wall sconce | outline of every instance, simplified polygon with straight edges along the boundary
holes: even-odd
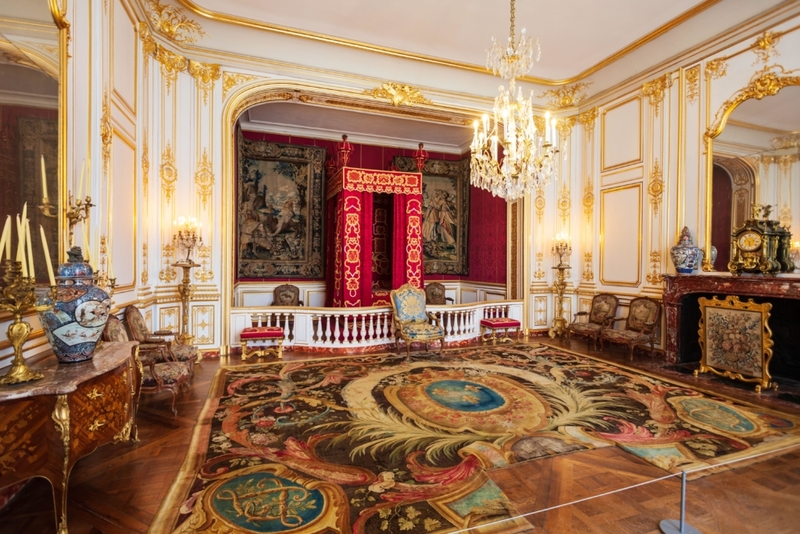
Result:
[[[179,217],[174,223],[178,228],[177,234],[173,236],[173,243],[176,248],[180,248],[186,250],[186,255],[185,259],[179,261],[179,263],[193,263],[191,258],[194,248],[199,245],[202,246],[202,239],[199,234],[200,229],[202,225],[193,217]]]

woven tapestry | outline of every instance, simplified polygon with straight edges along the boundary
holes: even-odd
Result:
[[[436,159],[428,159],[423,169],[423,253],[425,274],[442,274],[469,275],[467,251],[467,242],[469,211],[469,160],[451,161]],[[417,172],[416,163],[412,157],[397,157],[393,160],[397,169],[406,172]]]
[[[238,264],[237,271],[239,279],[290,278],[320,279],[324,274],[322,206],[323,198],[323,166],[326,150],[321,148],[249,140],[239,136],[238,202],[237,207]]]

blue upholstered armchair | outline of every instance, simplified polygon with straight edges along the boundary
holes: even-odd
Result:
[[[440,354],[442,353],[444,344],[444,330],[439,324],[439,320],[437,316],[426,311],[426,296],[424,291],[407,284],[405,284],[390,293],[390,301],[394,312],[393,316],[395,328],[396,347],[399,353],[399,342],[402,337],[406,344],[407,356],[410,356],[410,346],[412,342],[424,342],[427,348],[429,343],[440,340]]]

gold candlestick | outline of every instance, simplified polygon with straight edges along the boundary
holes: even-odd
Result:
[[[189,345],[193,345],[193,336],[189,332],[189,304],[195,292],[196,288],[191,282],[190,273],[191,269],[200,265],[190,260],[186,261],[180,261],[171,265],[174,267],[180,267],[183,271],[183,277],[181,283],[178,287],[178,291],[181,299],[182,307],[182,315],[181,332],[177,340],[182,344]]]
[[[31,309],[40,312],[53,308],[56,297],[56,286],[51,286],[50,291],[51,304],[36,305],[37,297],[35,291],[35,277],[22,277],[22,265],[19,261],[6,260],[3,280],[5,284],[0,297],[0,309],[10,312],[14,318],[7,331],[7,336],[13,346],[15,355],[9,370],[4,376],[0,377],[0,385],[16,384],[45,378],[42,373],[34,371],[27,367],[23,355],[23,346],[31,331],[29,323],[22,320],[23,313]]]
[[[57,218],[57,210],[55,205],[51,203],[49,198],[44,198],[41,205],[37,206],[38,210],[42,213],[42,215],[48,218]]]
[[[558,255],[559,259],[559,264],[553,267],[556,271],[556,281],[554,282],[555,296],[555,313],[552,326],[548,333],[551,339],[564,334],[567,330],[567,321],[563,318],[564,310],[563,305],[566,286],[565,276],[566,270],[570,269],[570,266],[564,262],[564,257],[571,255],[572,250],[569,240],[564,238],[559,238],[554,243],[552,249],[553,255]]]
[[[79,199],[74,202],[71,193],[69,197],[68,207],[66,215],[68,220],[69,234],[69,242],[70,248],[74,243],[74,228],[77,223],[83,221],[88,218],[90,208],[95,206],[91,202],[91,197],[87,195],[83,201]],[[88,247],[88,243],[83,243],[84,247]]]

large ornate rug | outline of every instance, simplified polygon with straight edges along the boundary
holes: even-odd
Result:
[[[476,532],[517,532],[530,525],[517,518],[498,524],[498,520],[516,516],[512,505],[485,473],[489,469],[552,455],[616,445],[657,466],[673,472],[769,452],[798,441],[799,420],[736,403],[606,363],[537,344],[453,349],[441,356],[428,352],[413,354],[411,360],[393,355],[373,355],[321,360],[254,364],[219,369],[185,462],[150,531],[155,532],[316,532],[369,533],[394,532],[450,532],[477,526]]]

